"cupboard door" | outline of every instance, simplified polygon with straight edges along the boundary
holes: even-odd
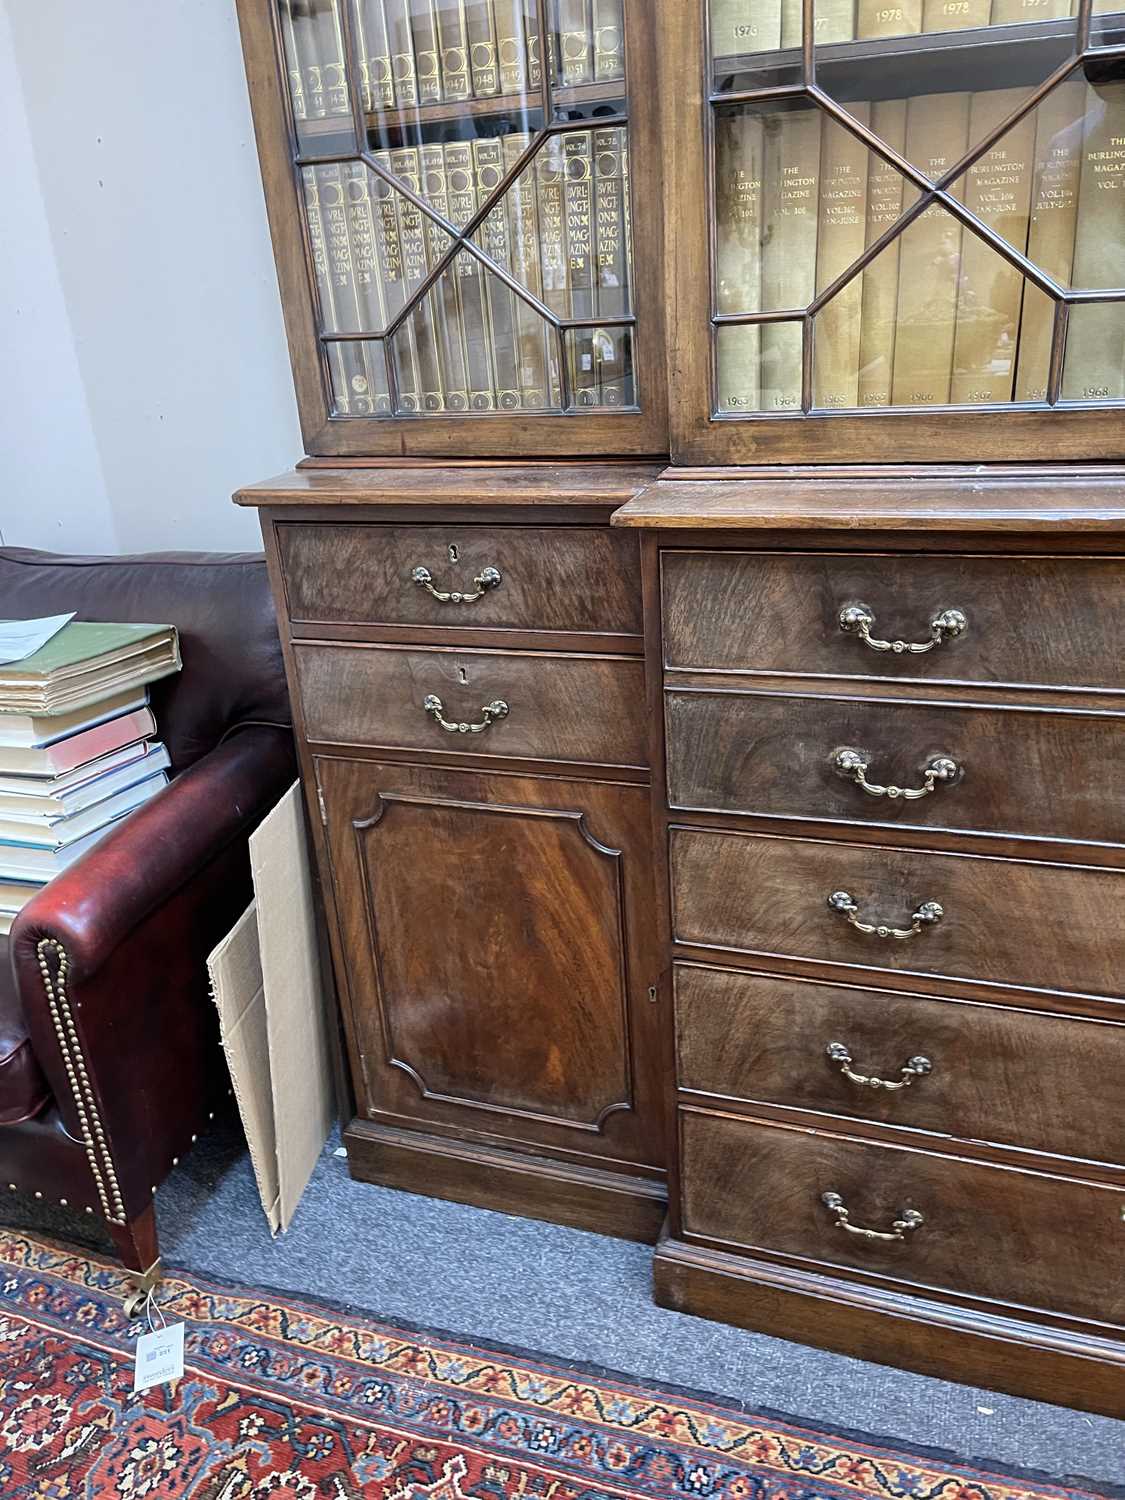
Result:
[[[307,452],[319,455],[549,455],[653,453],[666,449],[664,353],[660,338],[661,235],[633,232],[662,213],[654,37],[642,4],[619,0],[538,7],[534,0],[465,5],[439,0],[237,0],[251,97]]]
[[[655,1009],[647,991],[657,981],[649,864],[648,793],[641,787],[574,783],[319,758],[315,768],[324,803],[353,1040],[367,1092],[359,1112],[395,1125],[433,1125],[557,1154],[595,1159],[600,1166],[659,1166],[663,1157],[656,1105]]]

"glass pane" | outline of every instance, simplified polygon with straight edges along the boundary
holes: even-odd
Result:
[[[718,312],[782,311],[806,306],[814,295],[821,172],[822,114],[815,106],[801,105],[722,106],[716,114],[716,302]],[[833,123],[831,131],[847,134]]]
[[[299,148],[305,155],[322,155],[354,150],[356,145],[348,85],[342,24],[337,0],[279,0],[282,44],[285,56],[290,95]]]
[[[1104,401],[1125,399],[1125,303],[1101,304],[1081,304],[1070,309],[1061,397],[1065,401]]]
[[[572,409],[633,407],[638,403],[633,365],[633,331],[626,326],[571,330],[565,335]]]
[[[333,399],[333,414],[339,416],[371,417],[390,415],[391,408],[384,347],[380,341],[329,342],[325,347]]]
[[[758,411],[774,414],[801,410],[802,362],[803,333],[800,321],[720,326],[715,333],[717,411],[734,414]]]

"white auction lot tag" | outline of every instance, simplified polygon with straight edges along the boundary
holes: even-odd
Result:
[[[134,1382],[134,1391],[139,1393],[158,1385],[177,1381],[182,1377],[184,1366],[184,1334],[185,1326],[182,1322],[161,1327],[139,1336],[136,1351]]]

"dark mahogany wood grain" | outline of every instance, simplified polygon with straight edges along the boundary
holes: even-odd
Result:
[[[308,736],[318,742],[559,762],[642,767],[645,763],[643,663],[626,658],[462,650],[299,644],[292,650]],[[437,694],[450,721],[482,722],[481,707],[499,699],[509,704],[509,714],[478,735],[446,732],[422,707],[425,697]]]
[[[662,557],[665,660],[670,667],[959,683],[1025,684],[1031,686],[1125,690],[1125,571],[1116,559],[811,553],[691,552],[665,551]],[[840,607],[853,602],[866,602],[876,614],[876,636],[925,642],[933,613],[955,607],[967,614],[968,630],[924,655],[877,653],[838,626]]]
[[[1125,719],[1106,716],[847,699],[824,696],[670,691],[665,698],[669,793],[672,807],[867,824],[1106,843],[1125,843],[1125,787],[1118,772],[1125,749]],[[917,801],[872,796],[836,770],[833,757],[840,747],[858,748],[870,757],[869,782],[920,789],[928,762],[936,755],[952,757],[961,769],[961,777]]]
[[[656,478],[661,466],[634,463],[588,462],[573,464],[528,461],[507,464],[398,462],[375,461],[368,467],[300,467],[237,490],[234,503],[247,506],[316,507],[330,511],[344,505],[426,507],[455,505],[466,509],[470,517],[479,510],[502,506],[528,507],[615,506],[623,504]],[[371,510],[372,519],[378,519],[379,510]]]
[[[325,804],[337,909],[364,1086],[362,1108],[374,1118],[452,1124],[479,1135],[577,1154],[581,1158],[659,1166],[664,1158],[657,1110],[656,1013],[647,993],[655,978],[648,853],[647,796],[645,790],[319,758],[316,771]]]
[[[1125,1342],[1093,1331],[1054,1327],[1033,1315],[1006,1315],[988,1304],[964,1305],[952,1298],[849,1282],[841,1277],[684,1242],[665,1234],[658,1243],[654,1260],[654,1295],[658,1305],[699,1317],[714,1319],[902,1369],[1117,1418],[1125,1416]]]
[[[640,636],[641,626],[640,585],[636,538],[598,528],[281,524],[277,533],[284,567],[290,619],[294,621],[427,626],[452,630],[489,628]],[[475,593],[474,579],[488,566],[500,570],[502,583],[469,603],[439,602],[410,576],[417,565],[429,568],[436,590]]]
[[[675,970],[676,1026],[680,1085],[685,1089],[767,1104],[811,1110],[957,1137],[1117,1164],[1125,1161],[1125,1118],[1120,1107],[1125,1066],[1125,1015],[1120,1024],[1051,1016],[1027,1010],[796,981],[678,963]],[[853,1056],[852,1071],[896,1083],[909,1060],[921,1054],[933,1069],[894,1093],[854,1084],[825,1053],[831,1042],[842,1042]]]
[[[677,829],[672,832],[671,859],[674,931],[677,941],[866,968],[969,979],[1027,988],[1122,996],[1125,971],[1120,915],[1125,893],[1125,872],[801,839]],[[839,889],[851,893],[865,920],[907,928],[913,911],[924,901],[937,901],[945,908],[945,919],[905,942],[861,934],[827,906],[827,897]]]
[[[683,1215],[685,1233],[732,1246],[781,1252],[818,1268],[859,1269],[922,1288],[935,1287],[988,1298],[1010,1306],[1049,1309],[1125,1331],[1125,1283],[1120,1276],[1121,1192],[1101,1185],[993,1166],[815,1131],[752,1122],[710,1112],[682,1110],[680,1127],[685,1176]],[[826,1190],[840,1193],[855,1225],[886,1233],[905,1208],[921,1211],[925,1223],[901,1242],[868,1241],[839,1229],[820,1198]]]

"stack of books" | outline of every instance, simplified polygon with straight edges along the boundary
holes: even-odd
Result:
[[[26,659],[0,666],[0,934],[9,932],[16,914],[44,884],[78,858],[120,819],[153,796],[167,782],[168,752],[155,738],[155,720],[148,703],[148,684],[180,669],[179,645],[175,627],[72,622]]]

